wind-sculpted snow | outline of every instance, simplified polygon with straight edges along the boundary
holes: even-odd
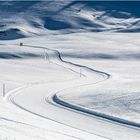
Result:
[[[0,32],[1,30],[0,40],[7,40],[21,38],[34,35],[38,35],[47,34],[54,31],[61,31],[61,33],[79,32],[83,31],[100,32],[104,31],[119,32],[140,32],[140,19],[139,10],[140,2],[104,2],[106,3],[101,2],[87,1],[83,2],[77,1],[62,1],[31,1],[27,2],[23,1],[19,2],[13,1],[7,2],[1,2],[0,5],[1,20],[0,23]],[[11,33],[14,34],[12,37]]]
[[[17,39],[25,37],[25,35],[21,35],[23,34],[19,31],[21,30],[15,29],[7,29],[9,30],[0,31],[0,40],[10,40]]]

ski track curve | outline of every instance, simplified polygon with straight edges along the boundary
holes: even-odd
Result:
[[[16,97],[17,92],[29,87],[33,85],[43,84],[47,84],[45,83],[27,83],[29,84],[24,84],[24,86],[21,86],[15,89],[8,92],[4,98],[4,100],[10,101],[15,105],[24,110],[38,116],[49,120],[54,121],[60,124],[65,125],[67,124],[64,124],[49,118],[43,116],[28,110],[25,108],[17,104],[16,103],[14,100],[15,95]],[[34,46],[27,46],[30,47],[39,48],[44,49],[48,51],[49,49],[49,51],[53,51],[57,57],[60,62],[70,64],[68,65],[72,65],[72,63],[70,62],[64,61],[61,57],[61,53],[60,55],[59,51],[50,49],[49,48]],[[53,61],[50,61],[50,62],[60,66],[73,72],[74,72],[79,75],[79,71],[74,70],[69,67],[69,68],[62,65]],[[4,118],[0,118],[1,120],[5,120],[17,123],[20,123],[25,125],[29,125],[31,124],[27,124],[20,122],[16,122],[16,121]],[[67,135],[65,136],[71,137],[77,139],[83,140],[83,139],[73,136],[61,133],[63,134],[61,135]],[[74,64],[73,63],[74,67],[78,66],[77,67],[81,66],[79,67],[83,67],[87,69],[89,68],[87,67],[78,65]],[[105,139],[112,140],[105,137],[94,134],[94,135],[105,138]],[[82,74],[81,75],[81,76],[86,77],[86,75]],[[75,129],[77,129],[69,125],[66,125]],[[104,73],[100,72],[101,75],[104,75]],[[97,73],[99,72],[95,70],[95,73]],[[70,79],[72,80],[76,79],[74,78],[75,79]],[[78,79],[80,79],[79,77]],[[91,134],[93,134],[92,132]],[[48,56],[49,58],[49,55]]]
[[[101,71],[95,70],[86,66],[84,66],[67,61],[63,60],[61,56],[61,53],[57,50],[52,49],[44,47],[39,46],[25,45],[23,46],[26,47],[39,48],[45,50],[45,52],[50,62],[63,67],[63,68],[68,69],[73,72],[74,72],[79,75],[79,69],[81,68],[88,72],[86,73],[91,73],[89,74],[90,76],[92,72],[93,73],[102,77],[99,81],[87,83],[84,83],[71,87],[72,88],[82,87],[84,86],[96,84],[104,81],[110,78],[112,76],[109,74]],[[112,121],[123,124],[124,125],[128,125],[138,127],[140,127],[138,124],[133,124],[135,123],[124,121],[126,120],[121,120],[118,118],[113,118],[112,116],[108,116],[104,114],[100,114],[96,112],[91,111],[87,109],[80,107],[76,105],[74,105],[65,101],[59,97],[59,94],[64,91],[69,89],[71,88],[66,88],[61,90],[60,90],[57,92],[52,94],[50,98],[51,98],[51,100],[47,99],[50,97],[44,97],[46,103],[47,102],[48,102],[54,105],[55,104],[57,105],[58,103],[58,107],[62,106],[65,108],[67,108],[78,111],[79,112],[87,113],[87,114],[91,115]],[[60,122],[56,120],[54,120],[45,116],[43,116],[37,113],[31,111],[17,104],[14,98],[16,96],[17,92],[17,90],[14,90],[13,92],[9,92],[7,96],[5,98],[12,102],[15,105],[20,108],[24,110],[40,117],[54,121],[63,125],[66,125],[75,129],[78,129],[76,128],[71,126]],[[54,57],[55,56],[54,60],[49,58],[50,57],[48,52],[53,52]],[[86,74],[80,74],[87,79],[88,79],[88,75]],[[104,138],[110,140],[112,139],[103,136],[99,136]],[[30,84],[32,85],[27,85],[29,86],[36,85],[34,84]],[[22,90],[22,88],[18,89],[18,90]],[[95,135],[97,134],[92,133],[90,133]],[[25,89],[27,87],[26,85]],[[39,84],[41,84],[40,82]],[[100,135],[97,135],[98,136]]]
[[[140,128],[140,124],[139,123],[131,122],[133,121],[128,121],[124,119],[119,119],[121,118],[116,117],[101,113],[99,113],[95,111],[90,110],[90,109],[79,106],[75,104],[70,103],[65,100],[64,100],[57,94],[62,94],[60,93],[64,91],[69,89],[66,88],[61,91],[59,91],[52,96],[52,101],[53,101],[60,105],[64,106],[68,108],[74,109],[78,111],[81,111],[85,113],[106,119],[120,123],[127,125],[128,125]],[[63,60],[61,56],[61,53],[59,51],[44,47],[38,47],[44,49],[46,49],[52,51],[54,51],[56,55],[57,55],[61,62],[69,64],[75,66],[75,67],[84,68],[87,70],[89,70],[93,72],[97,72],[95,73],[99,74],[103,76],[103,79],[100,81],[91,83],[83,84],[73,87],[74,88],[75,88],[91,85],[97,84],[106,80],[110,78],[111,76],[110,74],[100,71],[90,68],[89,67],[78,64],[73,63],[68,61]],[[87,78],[89,77],[86,75],[82,75]],[[34,47],[39,48],[37,47],[39,46],[31,46]],[[48,56],[49,58],[49,54],[47,54]],[[73,71],[73,70],[69,68],[69,69]],[[47,99],[46,100],[47,102]]]

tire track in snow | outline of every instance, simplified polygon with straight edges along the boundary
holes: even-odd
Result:
[[[102,75],[103,80],[104,82],[104,80],[109,78],[110,76],[110,75],[103,72],[102,72],[95,70],[92,69],[85,66],[80,65],[72,63],[73,62],[68,62],[62,59],[61,56],[60,52],[59,51],[50,49],[45,47],[35,46],[31,46],[27,45],[29,46],[26,45],[26,47],[30,47],[44,49],[48,51],[50,51],[54,52],[55,56],[56,56],[58,61],[59,61],[59,63],[54,62],[56,61],[52,61],[53,59],[51,61],[51,63],[53,63],[65,68],[71,70],[73,72],[77,73],[79,76],[79,67],[84,69],[90,72],[90,73],[94,71],[94,73],[99,74],[101,77]],[[15,93],[9,96],[9,100],[15,105],[22,109],[27,111],[31,113],[41,117],[47,119],[51,120],[64,125],[67,125],[66,124],[61,123],[51,119],[38,114],[28,110],[25,108],[17,104],[14,100],[14,96],[16,96],[16,91]],[[59,65],[60,61],[61,63],[65,63],[69,65],[69,67],[66,67],[60,64]],[[70,67],[73,66],[77,69],[75,70],[74,70]],[[71,127],[75,129],[78,129],[71,126],[68,125],[67,126]],[[82,74],[80,74],[84,77],[86,77],[86,75]],[[109,138],[103,137],[105,136],[99,136],[102,137],[107,139]],[[95,135],[98,136],[100,135],[97,135],[93,133],[90,133]],[[33,83],[32,85],[34,85]]]
[[[65,92],[67,90],[73,89],[71,88],[67,89],[66,89],[59,91],[52,96],[53,101],[60,105],[65,106],[67,108],[73,109],[79,111],[92,115],[103,118],[104,119],[105,119],[119,123],[126,125],[140,128],[140,124],[138,123],[136,123],[132,121],[130,121],[116,117],[102,113],[101,113],[94,111],[91,110],[85,107],[80,106],[76,104],[74,104],[62,99],[59,95],[63,93],[60,92]],[[70,64],[81,68],[85,68],[94,72],[97,72],[99,74],[103,74],[104,78],[104,79],[95,83],[95,82],[93,83],[83,84],[73,87],[73,88],[77,88],[85,86],[94,85],[104,81],[110,78],[111,76],[110,74],[96,70],[92,69],[88,67],[77,64],[70,62],[68,62]],[[66,61],[65,61],[62,59],[63,62],[67,62]],[[61,59],[61,55],[60,53],[60,57]],[[88,78],[87,74],[86,77],[87,78]],[[47,98],[46,101],[48,100]]]
[[[22,122],[18,121],[17,121],[3,117],[0,117],[0,121],[1,120],[8,122],[12,122],[12,123],[21,125],[30,127],[30,129],[39,129],[37,130],[42,131],[46,132],[44,131],[48,132],[60,135],[65,135],[63,136],[74,138],[72,139],[83,140],[85,139],[81,139],[75,136],[70,135],[57,131],[44,128],[38,127],[37,126]],[[0,125],[0,129],[1,127],[3,125]]]
[[[63,60],[61,54],[58,50],[51,49],[46,47],[36,46],[28,45],[24,45],[25,47],[29,47],[36,48],[45,49],[45,50],[54,52],[54,53],[57,57],[59,59],[56,59],[60,61],[59,62],[68,64],[69,65],[70,65],[69,69],[68,67],[63,67],[70,70],[78,74],[79,76],[79,71],[80,69],[78,68],[82,68],[88,71],[90,71],[96,73],[98,76],[98,74],[103,76],[105,81],[107,79],[108,79],[112,76],[110,74],[97,70],[90,68],[86,66],[77,64],[67,61]],[[53,58],[50,62],[54,63],[62,67],[64,66],[60,64],[59,64],[54,61],[53,62]],[[74,67],[78,69],[74,70],[70,67],[73,67],[74,69]],[[86,77],[87,76],[81,73],[82,75],[82,76]]]
[[[96,83],[102,82],[110,78],[111,76],[110,74],[96,70],[90,68],[86,66],[84,66],[67,61],[63,60],[59,51],[44,47],[36,46],[31,46],[29,45],[25,47],[30,47],[43,49],[54,52],[54,54],[59,60],[59,61],[57,64],[55,61],[51,60],[50,62],[56,64],[72,71],[78,74],[79,76],[79,68],[81,68],[90,73],[94,72],[95,73],[100,75],[104,78],[103,79],[97,82],[95,82],[83,84],[73,87],[72,88],[77,88],[89,85],[98,84]],[[57,93],[51,96],[52,100],[52,104],[54,105],[53,101],[54,102],[67,108],[69,108],[75,110],[91,115],[105,119],[119,123],[127,125],[130,125],[136,127],[140,127],[140,124],[135,123],[124,120],[114,117],[104,114],[89,110],[88,108],[84,108],[75,104],[72,104],[62,99],[58,94],[61,94],[63,91],[71,89],[71,88],[67,88],[57,92]],[[63,66],[64,65],[59,64],[59,62],[65,63],[69,65],[70,67]],[[18,106],[13,99],[9,99],[17,106]],[[87,78],[88,80],[88,75],[81,75]],[[26,109],[20,106],[19,107],[25,110]],[[39,114],[31,112],[29,112],[37,115]],[[48,102],[48,98],[44,99]],[[73,70],[74,67],[78,67],[77,68]],[[28,111],[27,109],[26,111]],[[72,66],[72,69],[71,67]]]
[[[121,118],[116,117],[101,113],[99,113],[95,111],[90,110],[90,109],[79,106],[68,102],[64,100],[59,96],[56,94],[59,94],[57,93],[62,94],[60,93],[66,90],[68,90],[67,88],[65,89],[64,89],[60,91],[59,91],[52,96],[53,101],[60,105],[73,109],[78,110],[76,111],[81,111],[85,113],[106,119],[120,123],[127,125],[128,125],[140,128],[140,124],[139,123],[131,122],[133,121],[128,121],[124,119],[119,119]],[[56,55],[57,53],[59,59],[64,63],[66,63],[72,65],[76,67],[83,68],[86,70],[90,70],[90,71],[98,73],[96,74],[100,74],[104,77],[103,80],[99,81],[95,83],[96,82],[91,83],[83,84],[76,86],[72,87],[75,88],[81,87],[85,86],[97,84],[106,80],[110,78],[111,76],[110,74],[97,70],[90,68],[89,67],[78,64],[75,64],[75,63],[63,60],[60,52],[59,51],[44,47],[41,47],[41,48],[49,50],[56,52]],[[86,75],[82,75],[87,78],[89,77]],[[69,89],[69,90],[72,89],[72,88],[70,88]],[[46,101],[48,100],[47,98]],[[35,47],[37,47],[36,45]]]
[[[73,88],[86,86],[87,85],[98,84],[96,83],[102,82],[110,78],[111,76],[108,74],[104,72],[100,72],[100,71],[89,68],[88,67],[77,64],[63,60],[61,57],[61,55],[59,51],[48,49],[50,48],[40,47],[39,45],[39,48],[45,49],[51,51],[55,51],[56,56],[58,56],[59,60],[64,63],[68,64],[70,67],[68,67],[62,66],[63,67],[67,69],[71,69],[70,70],[75,72],[75,70],[78,75],[79,75],[79,68],[83,68],[84,69],[90,73],[92,72],[98,74],[102,76],[102,80],[98,81],[99,82],[89,83],[83,84],[73,87]],[[95,112],[92,112],[87,109],[80,108],[79,110],[79,108],[76,104],[74,107],[72,103],[72,105],[66,102],[67,101],[63,101],[58,97],[58,93],[60,93],[63,91],[68,90],[68,88],[62,90],[57,92],[57,93],[53,94],[51,98],[52,98],[52,103],[54,106],[53,102],[54,102],[65,107],[69,108],[82,112],[92,115],[97,116],[101,118],[107,119],[114,122],[118,122],[122,124],[126,124],[127,123],[123,123],[119,121],[117,121],[111,118],[108,118],[111,116],[104,116],[104,114],[99,114]],[[16,103],[12,98],[13,101],[11,102],[17,106],[18,106],[23,109],[29,112],[29,111],[22,107],[17,104]],[[71,66],[77,67],[77,68],[73,70],[71,67]],[[39,114],[32,112],[29,113],[32,113],[39,116]],[[89,77],[86,75],[82,75],[87,78]],[[51,61],[51,62],[56,64],[56,63],[55,61]],[[38,48],[38,46],[34,46],[34,48]],[[61,66],[59,63],[58,65],[57,63],[57,65]],[[40,117],[43,117],[41,114]],[[127,125],[131,125],[129,124],[131,123],[127,124]],[[48,101],[47,98],[46,101]],[[27,46],[30,47],[32,46]],[[55,121],[54,119],[53,121]],[[58,123],[60,123],[59,121]],[[65,123],[64,125],[66,125]]]
[[[64,90],[68,90],[67,88],[65,89],[64,89],[60,91],[59,91],[52,96],[53,101],[60,105],[79,111],[90,114],[91,115],[92,115],[113,121],[127,125],[136,127],[140,128],[140,124],[139,123],[131,122],[133,121],[128,121],[124,119],[120,119],[120,118],[109,115],[103,113],[99,113],[95,111],[90,110],[90,109],[79,106],[75,104],[70,103],[62,99],[58,94],[58,93],[61,94],[61,92],[66,91]],[[110,78],[111,76],[110,74],[97,70],[90,68],[89,67],[78,64],[75,64],[75,63],[63,60],[60,52],[59,51],[48,48],[45,49],[50,50],[56,52],[56,55],[57,53],[59,59],[64,63],[66,63],[72,65],[76,67],[83,68],[88,71],[90,70],[90,71],[98,73],[96,74],[100,74],[104,77],[103,80],[96,82],[78,85],[79,86],[74,86],[73,88],[79,88],[80,87],[92,85],[97,84],[106,80]],[[82,75],[87,78],[89,77],[86,75]],[[69,90],[72,89],[72,88],[70,88],[69,89]],[[44,49],[46,48],[44,47],[43,47]],[[46,101],[48,100],[47,98]]]

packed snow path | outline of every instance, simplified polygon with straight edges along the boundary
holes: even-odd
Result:
[[[61,57],[60,53],[58,51],[49,49],[44,47],[34,46],[29,46],[27,47],[32,47],[44,49],[44,53],[46,54],[46,60],[50,63],[52,63],[63,66],[66,69],[68,69],[74,72],[78,75],[78,78],[68,81],[60,83],[40,83],[28,85],[6,95],[6,99],[10,100],[13,104],[31,113],[41,117],[44,118],[57,122],[57,123],[72,127],[74,129],[81,130],[88,133],[92,134],[98,138],[107,139],[125,139],[128,137],[131,139],[139,139],[140,135],[139,133],[139,129],[134,127],[128,126],[126,126],[123,124],[112,121],[114,119],[108,120],[110,119],[104,119],[108,117],[99,118],[102,116],[100,115],[94,115],[96,114],[91,115],[91,113],[85,113],[85,111],[80,110],[81,112],[75,110],[79,110],[79,109],[69,106],[69,108],[66,108],[67,105],[63,104],[56,94],[61,94],[66,91],[71,89],[74,93],[74,89],[77,88],[85,86],[92,85],[102,82],[106,80],[110,77],[110,75],[106,73],[91,69],[87,67],[75,64],[62,60]],[[126,132],[120,136],[120,131]],[[82,72],[80,75],[80,70],[82,70]],[[73,110],[69,109],[71,108],[75,109]],[[60,103],[61,105],[60,105],[56,103]],[[60,106],[62,105],[66,105],[64,106]],[[56,98],[53,97],[57,97],[56,101]],[[96,116],[101,116],[99,117]],[[116,128],[114,129],[111,128]]]

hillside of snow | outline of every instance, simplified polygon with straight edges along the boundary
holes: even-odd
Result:
[[[119,1],[100,2],[90,1],[55,1],[1,1],[0,4],[0,140],[140,140],[140,48],[140,14],[139,9],[140,5],[139,1],[133,2],[129,1],[125,2]]]
[[[140,21],[139,6],[138,8],[139,2],[131,3],[133,2],[127,2],[123,3],[119,2],[96,2],[88,1],[84,2],[76,1],[31,1],[10,1],[4,2],[0,2],[0,13],[1,17],[0,26],[0,39],[6,40],[7,39],[11,39],[22,38],[26,36],[38,35],[47,34],[53,31],[61,30],[66,33],[73,32],[82,31],[103,32],[101,31],[120,32],[139,32],[140,30],[139,25],[140,27]]]

